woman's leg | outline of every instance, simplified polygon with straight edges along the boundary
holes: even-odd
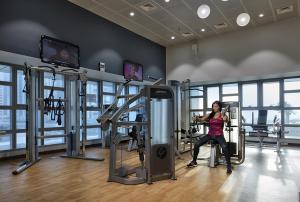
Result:
[[[199,139],[194,146],[193,162],[196,162],[197,160],[198,155],[200,150],[200,146],[201,146],[206,143],[207,143],[210,138],[208,135],[205,135],[205,136]]]
[[[223,135],[219,136],[216,136],[215,139],[220,145],[224,154],[226,160],[227,166],[227,172],[230,173],[231,173],[231,167],[230,156],[229,151],[227,146],[226,141]]]

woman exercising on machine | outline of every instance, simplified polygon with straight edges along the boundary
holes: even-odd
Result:
[[[199,153],[200,147],[201,146],[206,143],[210,140],[214,140],[218,142],[220,145],[224,153],[227,165],[227,172],[229,175],[232,171],[229,153],[224,136],[223,131],[224,122],[228,122],[228,118],[225,114],[224,117],[221,112],[222,108],[222,103],[218,101],[214,101],[212,105],[212,112],[209,114],[202,117],[198,116],[194,116],[192,120],[197,121],[203,122],[204,121],[208,121],[209,125],[209,130],[208,135],[205,136],[198,140],[194,146],[194,150],[193,159],[187,166],[192,167],[197,165],[197,158]]]

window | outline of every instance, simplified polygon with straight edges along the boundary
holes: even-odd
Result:
[[[257,124],[258,114],[258,110],[243,110],[242,112],[242,116],[243,116],[245,120],[245,124],[252,124],[252,115],[253,117],[254,124]],[[252,114],[253,112],[253,116]]]
[[[54,90],[53,93],[54,98],[57,99],[59,98],[64,99],[65,95],[64,97],[64,91],[62,90]],[[52,90],[47,90],[49,89],[45,90],[44,91],[44,98],[50,97],[49,96],[49,95],[51,91]]]
[[[16,136],[16,148],[18,149],[27,147],[26,146],[26,133],[17,133]]]
[[[190,96],[203,96],[203,86],[199,87],[191,87],[190,94]]]
[[[129,112],[129,121],[135,121],[136,117],[136,115],[139,113],[135,111],[131,111],[133,112]]]
[[[300,139],[300,127],[285,127],[285,128],[284,130],[289,132],[286,134],[285,133],[285,138],[298,139]]]
[[[115,84],[111,82],[103,81],[103,92],[106,93],[115,93]]]
[[[44,145],[47,145],[60,144],[64,143],[64,137],[60,137],[56,138],[45,138],[44,141]],[[45,131],[44,136],[58,135],[62,135],[64,134],[64,130],[56,130],[54,131]]]
[[[99,98],[99,93],[98,82],[90,81],[88,81],[87,84],[87,106],[90,107],[98,107],[99,105],[98,96]]]
[[[129,86],[129,95],[134,95],[138,94],[138,86]]]
[[[208,87],[207,90],[207,108],[211,108],[213,102],[219,100],[219,87]]]
[[[48,115],[44,115],[44,127],[47,128],[60,127],[64,127],[64,115],[61,116],[62,123],[60,124],[62,125],[58,125],[57,121],[57,117],[55,117],[55,120],[51,120],[51,115],[49,112]],[[53,118],[53,113],[52,116]]]
[[[109,95],[103,95],[103,103],[104,105],[108,105],[112,104],[115,98],[115,96]]]
[[[242,106],[245,107],[257,107],[257,84],[255,83],[251,84],[243,84],[242,87],[242,99],[243,101]]]
[[[54,78],[52,73],[45,72],[44,75],[44,86],[51,86],[53,85],[53,81],[54,81],[54,85],[55,87],[59,87],[63,88],[64,86],[64,76],[60,74],[56,74],[55,76],[55,80],[53,80]]]
[[[26,129],[26,110],[16,110],[16,125],[17,129]]]
[[[191,110],[199,109],[203,109],[203,98],[191,98],[190,101],[191,106],[190,107]]]
[[[97,119],[100,113],[100,111],[87,111],[87,125],[98,125],[98,123],[96,119]]]
[[[87,140],[100,139],[102,137],[101,134],[101,129],[99,128],[87,128]]]
[[[3,106],[10,106],[11,104],[11,86],[8,86],[0,85],[0,105]]]
[[[277,118],[281,119],[281,110],[268,110],[267,115],[267,124],[273,124],[274,118],[276,115],[277,117]]]
[[[125,103],[125,98],[120,98],[122,99],[118,99],[117,107],[120,107],[124,105]]]
[[[299,124],[300,126],[300,110],[284,110],[285,125],[286,124]],[[299,135],[300,137],[300,134]]]
[[[0,151],[3,150],[8,150],[12,149],[12,142],[11,135],[9,134],[5,134],[7,135],[0,135]]]
[[[224,84],[222,87],[222,94],[238,94],[238,84],[236,83],[232,84]]]
[[[126,87],[123,87],[121,94],[121,95],[125,95],[126,91],[125,93],[126,90]],[[121,85],[117,85],[117,89],[116,94],[118,92],[120,87],[121,87]]]
[[[238,99],[239,101],[238,96],[224,96],[222,100],[224,102],[229,102],[238,101]]]
[[[287,107],[300,107],[300,92],[296,93],[285,93],[284,96],[284,106]]]
[[[285,91],[290,90],[300,90],[300,78],[296,78],[292,79],[285,79],[284,82],[284,89]]]
[[[23,93],[23,89],[26,90],[24,89],[25,83],[23,71],[18,70],[17,73],[17,104],[26,104],[26,95],[24,91]]]
[[[11,124],[11,110],[1,110],[0,108],[0,130],[10,130],[12,129]]]
[[[279,82],[266,82],[264,83],[263,84],[263,105],[264,107],[275,106],[279,106],[280,102],[279,95]]]
[[[1,65],[0,63],[0,81],[10,82],[11,81],[12,73],[11,67],[5,65]]]

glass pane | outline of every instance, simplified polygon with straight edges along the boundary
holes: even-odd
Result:
[[[16,110],[16,123],[17,129],[26,129],[26,110]]]
[[[203,109],[203,98],[191,98],[190,101],[190,105],[191,103],[190,109]]]
[[[11,67],[3,65],[0,64],[0,81],[5,81],[10,82],[11,80],[12,75],[11,71]]]
[[[97,125],[99,124],[96,120],[100,114],[100,111],[87,111],[87,125]]]
[[[115,93],[115,84],[111,82],[109,82],[103,81],[103,92],[111,93]]]
[[[292,79],[285,79],[284,82],[284,90],[300,90],[300,78],[296,78]]]
[[[64,96],[64,91],[58,90],[54,90],[53,93],[54,99],[57,99],[62,98],[63,100]],[[45,98],[49,97],[50,91],[51,90],[45,89],[44,92],[44,98]]]
[[[57,121],[57,117],[56,115],[55,120],[51,120],[51,114],[47,114],[49,115],[44,115],[44,126],[45,128],[60,127],[64,127],[64,115],[61,116],[62,124],[63,125],[58,125]]]
[[[5,135],[0,135],[0,151],[3,150],[8,150],[12,149],[12,144],[11,135],[9,134]]]
[[[287,107],[300,107],[300,93],[285,93],[284,96],[284,106]]]
[[[125,95],[125,89],[124,87],[121,93],[121,95]],[[119,89],[121,85],[117,85],[117,92],[118,90]]]
[[[10,106],[11,104],[11,86],[8,86],[0,85],[0,105],[5,106]]]
[[[125,98],[120,98],[122,99],[118,99],[118,101],[117,106],[120,107],[124,105],[125,103]],[[132,106],[134,106],[133,104]]]
[[[232,84],[224,84],[222,87],[222,94],[238,94],[238,84],[236,83]]]
[[[117,130],[119,134],[120,132],[121,136],[126,136],[127,135],[126,132],[126,128],[119,127]]]
[[[279,110],[268,110],[267,115],[267,124],[273,124],[274,118],[276,115],[277,117],[277,118],[281,119],[281,111]]]
[[[279,106],[280,102],[279,95],[279,82],[266,82],[268,83],[263,83],[263,106]]]
[[[132,95],[138,94],[138,87],[136,86],[129,86],[129,94]]]
[[[245,123],[248,124],[252,124],[252,111],[254,114],[254,124],[257,124],[258,114],[258,110],[243,110],[242,113],[242,115],[245,119]]]
[[[104,105],[111,104],[113,103],[115,96],[109,95],[103,95],[103,103]]]
[[[224,96],[222,101],[224,102],[237,101],[239,100],[238,97],[239,96]]]
[[[202,86],[200,87],[191,87],[192,90],[190,90],[190,96],[203,96],[203,87]]]
[[[98,107],[99,105],[98,99],[99,95],[98,82],[88,81],[87,84],[87,106],[90,107]]]
[[[101,137],[101,132],[100,128],[87,128],[87,140],[100,139],[101,139],[102,135]]]
[[[44,75],[44,85],[47,86],[52,86],[53,84],[53,74],[51,73],[45,72]],[[64,76],[60,74],[56,74],[55,76],[55,80],[54,85],[56,87],[64,87]]]
[[[251,126],[244,126],[246,134],[244,135],[249,136],[249,132],[253,131],[253,130]]]
[[[137,113],[136,111],[133,111],[129,112],[129,121],[135,121]]]
[[[64,143],[64,137],[61,137],[57,138],[48,138],[44,139],[44,145],[47,145],[60,144]],[[64,130],[58,130],[56,131],[45,131],[44,136],[58,135],[62,135],[64,134]]]
[[[23,71],[18,70],[17,73],[17,103],[20,104],[26,104],[26,95],[23,91],[25,84]]]
[[[255,83],[253,84],[243,84],[242,86],[243,96],[242,94],[243,100],[243,107],[257,107],[257,84]]]
[[[16,142],[17,140],[16,144],[16,148],[18,149],[27,147],[26,146],[26,133],[17,133],[16,136]]]
[[[285,129],[283,130],[288,131],[288,134],[285,134],[285,138],[300,139],[300,127],[285,127]]]
[[[211,108],[212,107],[212,103],[215,101],[219,100],[219,87],[208,87],[207,90],[207,108]]]
[[[0,130],[11,130],[11,110],[0,110]]]
[[[285,110],[284,113],[285,120],[285,124],[300,124],[300,110]]]

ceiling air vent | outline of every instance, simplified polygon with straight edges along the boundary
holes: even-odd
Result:
[[[189,37],[193,36],[193,33],[187,32],[182,33],[182,36],[185,37]]]
[[[147,12],[152,11],[157,9],[157,8],[154,4],[150,2],[145,2],[147,3],[143,3],[143,4],[139,6],[140,8]]]
[[[288,13],[293,12],[294,8],[293,5],[288,6],[277,9],[276,10],[277,14],[280,15]]]
[[[213,26],[217,29],[223,29],[228,27],[227,23],[223,22],[224,23],[220,23]]]

